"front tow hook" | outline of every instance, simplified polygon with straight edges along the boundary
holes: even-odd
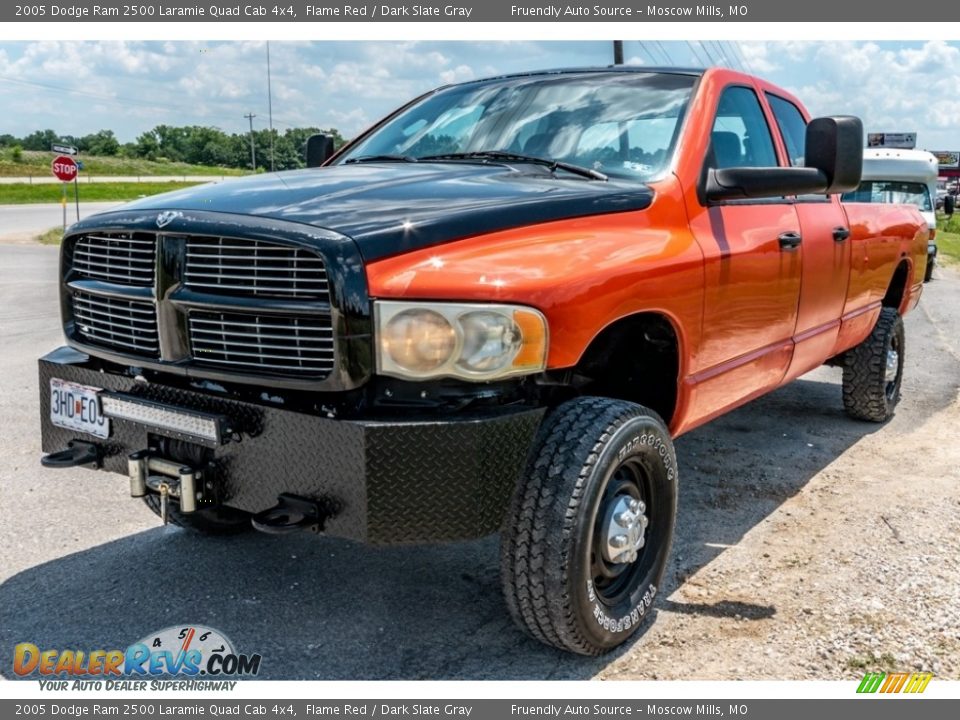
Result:
[[[278,500],[276,505],[258,513],[251,518],[251,524],[256,530],[270,534],[287,534],[302,530],[310,530],[316,533],[323,533],[325,520],[335,514],[332,507],[327,503],[322,502],[286,493],[278,495]]]
[[[95,444],[78,440],[72,440],[67,443],[67,448],[62,450],[45,455],[41,459],[41,465],[50,468],[67,468],[92,465],[95,469],[100,467],[101,452],[99,447]]]

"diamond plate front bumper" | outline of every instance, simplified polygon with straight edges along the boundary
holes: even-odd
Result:
[[[273,506],[282,492],[317,500],[337,512],[325,522],[325,534],[376,544],[410,543],[468,539],[496,533],[543,414],[543,409],[503,408],[454,415],[362,420],[331,419],[278,407],[239,401],[210,393],[136,381],[131,377],[96,370],[85,354],[63,347],[39,360],[42,448],[47,453],[64,449],[72,439],[96,444],[101,451],[102,469],[127,477],[129,454],[158,444],[158,439],[174,436],[132,421],[113,419],[110,437],[106,440],[55,426],[50,421],[50,377],[138,396],[176,408],[225,415],[241,439],[206,451],[207,477],[215,484],[215,494],[225,504],[254,514]]]

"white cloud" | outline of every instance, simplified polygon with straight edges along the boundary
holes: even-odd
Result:
[[[876,43],[807,43],[792,46],[790,64],[775,71],[775,78],[795,93],[814,115],[849,113],[861,116],[868,131],[918,131],[918,145],[934,149],[949,149],[960,145],[960,48],[940,41],[930,41],[918,47],[893,47]],[[759,56],[768,57],[785,50],[782,43],[753,44],[753,51]],[[804,68],[803,79],[794,79],[797,67]]]
[[[16,110],[0,119],[0,131],[21,135],[48,126],[66,134],[83,134],[105,128],[113,128],[122,140],[130,140],[157,124],[211,124],[233,132],[246,131],[245,113],[256,113],[256,123],[267,123],[266,42],[166,42],[46,42],[0,43],[0,103]],[[514,71],[609,64],[612,51],[608,42],[278,42],[270,44],[274,117],[277,128],[295,124],[337,127],[350,136],[410,98],[439,85]],[[846,113],[861,115],[870,130],[917,130],[922,144],[939,149],[960,148],[960,47],[955,43],[881,43],[735,42],[749,69],[793,91],[815,114]],[[699,43],[661,42],[655,51],[669,54],[673,62],[699,64],[691,45],[703,54]],[[636,41],[624,45],[630,64],[650,64],[651,60]],[[731,43],[724,43],[728,57],[736,60]],[[717,54],[717,43],[707,43]]]
[[[441,82],[447,84],[459,82],[474,79],[476,76],[473,70],[469,65],[462,64],[453,68],[440,72],[440,78]]]

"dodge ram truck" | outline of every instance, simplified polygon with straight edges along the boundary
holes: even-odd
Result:
[[[645,624],[660,590],[674,531],[679,481],[673,439],[826,363],[842,366],[842,406],[859,421],[884,422],[899,400],[905,352],[902,318],[920,299],[927,252],[927,225],[914,207],[839,202],[861,179],[863,131],[855,116],[811,119],[796,97],[760,79],[724,69],[614,68],[521,73],[442,87],[410,102],[338,150],[323,135],[310,138],[305,169],[265,174],[148,197],[73,225],[63,240],[59,280],[65,345],[39,360],[43,463],[49,467],[87,467],[124,475],[132,494],[165,521],[204,533],[308,531],[373,544],[461,541],[500,532],[502,589],[510,615],[532,637],[574,653],[597,655],[620,645]]]

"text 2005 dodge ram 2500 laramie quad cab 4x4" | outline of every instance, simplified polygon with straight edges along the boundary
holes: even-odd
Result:
[[[248,528],[279,532],[301,528],[375,544],[467,539],[502,531],[502,587],[510,613],[536,639],[576,653],[599,654],[624,642],[641,625],[659,591],[673,535],[678,477],[672,438],[828,362],[843,365],[843,404],[854,418],[883,422],[898,400],[904,356],[903,315],[918,303],[926,259],[927,225],[913,207],[839,202],[839,194],[859,186],[863,128],[853,116],[810,120],[797,99],[764,81],[726,70],[610,69],[526,73],[443,87],[412,101],[334,154],[327,138],[316,136],[308,145],[309,169],[256,176],[148,198],[73,225],[62,246],[62,317],[68,344],[40,360],[44,462],[49,466],[89,466],[129,476],[130,490],[165,520],[211,534]]]

